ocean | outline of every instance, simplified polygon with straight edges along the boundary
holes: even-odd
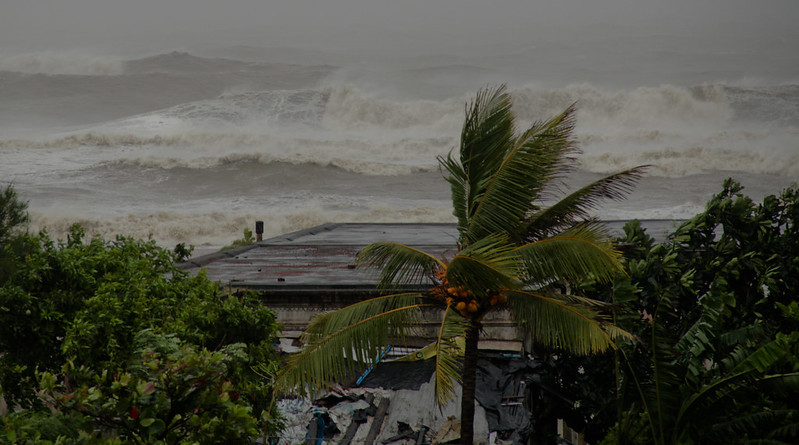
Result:
[[[481,87],[507,82],[521,127],[555,115],[574,102],[577,106],[576,135],[582,150],[575,173],[563,184],[564,191],[622,169],[648,163],[652,168],[627,200],[605,202],[595,213],[605,219],[685,219],[699,212],[728,176],[740,181],[753,199],[780,192],[799,178],[799,58],[794,41],[784,41],[784,46],[740,47],[728,51],[654,37],[634,44],[617,38],[522,43],[472,54],[468,50],[359,59],[356,53],[321,53],[288,47],[227,46],[121,55],[106,53],[35,51],[0,56],[0,184],[12,184],[29,205],[33,228],[63,239],[71,223],[81,223],[91,234],[150,237],[162,246],[194,245],[198,254],[211,252],[237,239],[258,220],[264,221],[266,238],[328,222],[452,222],[449,190],[435,159],[457,147],[466,104]]]

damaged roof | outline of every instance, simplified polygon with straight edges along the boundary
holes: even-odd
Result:
[[[219,252],[192,259],[180,265],[183,269],[192,270],[205,269],[209,278],[231,287],[256,289],[268,293],[293,292],[355,292],[374,291],[376,281],[375,276],[367,271],[355,268],[354,261],[358,251],[368,244],[379,241],[390,241],[412,246],[441,257],[453,256],[456,251],[457,230],[454,224],[440,223],[330,223],[261,241],[249,246]],[[661,241],[676,228],[677,220],[642,220],[641,224],[656,241]],[[603,221],[614,236],[623,235],[625,220]]]

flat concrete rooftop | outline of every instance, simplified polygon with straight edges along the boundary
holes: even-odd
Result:
[[[445,257],[454,255],[457,234],[454,224],[436,223],[331,223],[268,239],[251,245],[194,258],[180,266],[187,270],[198,270],[204,268],[209,278],[230,287],[255,289],[267,293],[362,292],[369,291],[374,292],[375,276],[368,271],[354,268],[354,260],[359,250],[370,243],[378,241],[392,241],[416,247],[435,255]],[[642,220],[641,224],[657,241],[661,241],[676,228],[679,221],[669,220]],[[626,220],[613,221],[603,221],[614,235],[622,235]]]

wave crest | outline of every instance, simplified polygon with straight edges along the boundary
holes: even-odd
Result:
[[[88,234],[97,235],[110,239],[117,235],[128,236],[143,239],[154,239],[159,245],[170,248],[179,243],[191,244],[204,250],[216,250],[241,237],[244,228],[252,229],[256,220],[264,221],[264,239],[332,222],[397,222],[452,222],[451,208],[423,206],[405,209],[378,207],[361,212],[344,211],[332,212],[317,205],[308,205],[301,208],[281,213],[246,213],[214,212],[189,214],[163,211],[147,214],[135,214],[113,217],[89,217],[73,215],[59,215],[31,212],[33,231],[45,230],[56,239],[65,239],[72,225],[77,223],[83,226]]]
[[[752,152],[743,152],[736,150],[717,148],[692,147],[687,149],[666,148],[662,150],[630,153],[607,153],[582,155],[581,165],[588,170],[599,173],[608,173],[640,165],[650,165],[649,175],[668,177],[677,177],[711,171],[738,171],[761,174],[774,174],[791,177],[799,176],[799,154],[787,154],[780,155]]]
[[[85,163],[114,161],[158,168],[207,168],[239,161],[303,163],[334,167],[365,174],[394,175],[437,168],[436,158],[457,146],[462,123],[464,99],[455,97],[439,101],[391,99],[348,85],[316,89],[228,92],[212,100],[194,102],[102,125],[85,132],[50,138],[0,140],[0,148],[27,152],[31,149],[72,150],[88,147],[100,150],[75,153],[82,156],[99,155]],[[545,90],[522,87],[511,90],[520,122],[548,119],[576,101],[578,112],[575,135],[585,155],[579,159],[584,170],[606,172],[644,163],[653,165],[652,174],[668,176],[686,175],[707,169],[788,175],[799,175],[799,160],[794,153],[799,133],[792,120],[799,120],[799,112],[782,96],[799,93],[799,88],[785,87],[769,90],[712,85],[684,88],[669,85],[625,91],[607,92],[588,85],[578,85],[556,90]],[[773,113],[758,112],[767,122],[750,119],[737,107],[752,103]]]
[[[521,88],[513,90],[514,108],[521,119],[528,120],[539,120],[556,115],[572,104],[576,104],[578,112],[578,125],[583,126],[605,125],[620,126],[661,126],[665,124],[690,124],[699,120],[704,126],[712,122],[718,124],[728,121],[733,115],[723,87],[719,85],[699,87],[693,89],[667,85],[656,87],[642,87],[627,91],[607,92],[586,84],[581,84],[555,90],[541,90],[529,88]]]

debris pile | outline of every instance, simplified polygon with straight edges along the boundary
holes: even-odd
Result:
[[[435,405],[433,363],[429,360],[414,362],[384,362],[375,368],[358,387],[340,388],[312,401],[308,399],[285,399],[280,401],[278,407],[286,422],[287,428],[282,431],[277,444],[359,444],[435,444],[458,443],[460,400],[455,400],[440,408]],[[535,361],[516,357],[512,358],[496,356],[489,359],[481,359],[478,366],[475,423],[475,437],[481,438],[482,443],[499,445],[524,443],[532,432],[531,413],[526,407],[525,399],[536,379],[537,367]]]

